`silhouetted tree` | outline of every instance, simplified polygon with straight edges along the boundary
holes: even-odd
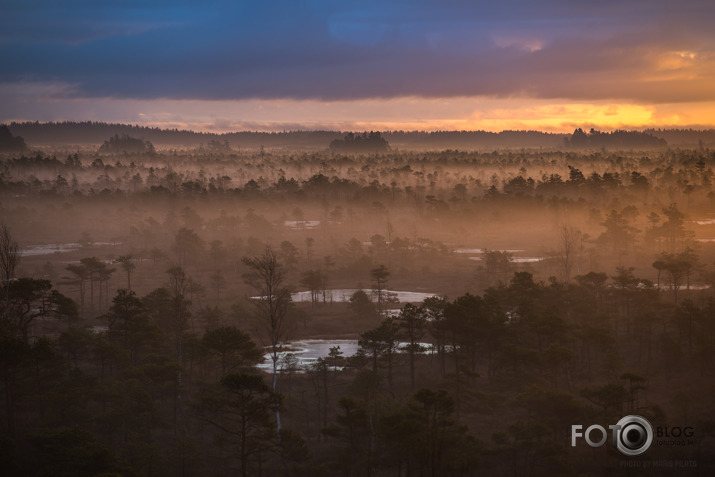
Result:
[[[131,274],[136,267],[132,260],[132,255],[123,255],[118,257],[115,261],[115,263],[120,263],[127,275],[127,288],[130,292],[132,290],[131,285]]]
[[[11,282],[8,286],[6,308],[3,314],[5,320],[20,333],[25,342],[29,341],[32,323],[36,318],[47,316],[56,308],[51,299],[52,284],[49,280],[26,278],[20,278]]]
[[[402,334],[407,341],[404,347],[408,353],[410,365],[410,377],[411,389],[414,389],[415,375],[415,355],[425,351],[419,341],[422,337],[427,323],[427,319],[425,309],[408,303],[401,310],[397,320],[403,332]]]
[[[249,335],[235,327],[231,326],[224,326],[211,330],[207,330],[202,339],[203,344],[214,353],[218,355],[221,365],[221,373],[223,377],[227,373],[246,370],[263,361],[263,353],[251,339]]]
[[[240,465],[240,475],[246,477],[256,474],[259,456],[276,445],[275,424],[271,417],[272,412],[280,407],[280,398],[263,381],[261,376],[244,374],[228,374],[223,377],[219,387],[205,387],[196,405],[196,414],[202,420],[212,425],[235,445]]]
[[[373,317],[377,315],[377,309],[374,303],[366,292],[362,290],[356,290],[351,296],[348,302],[348,307],[357,315],[361,317],[364,316]]]
[[[181,228],[176,232],[173,248],[178,257],[178,261],[180,265],[185,265],[189,259],[191,261],[196,261],[199,255],[203,250],[204,242],[193,230],[186,228]]]
[[[377,372],[378,366],[378,358],[385,356],[388,367],[388,373],[387,377],[390,387],[392,387],[393,379],[393,358],[398,349],[400,334],[400,324],[394,318],[385,318],[378,327],[367,331],[361,334],[358,344],[363,351],[372,355],[373,363],[373,372]]]
[[[259,296],[252,298],[252,303],[256,306],[258,313],[258,318],[269,343],[273,374],[273,380],[272,389],[276,391],[277,381],[277,375],[280,347],[288,335],[290,324],[288,320],[289,312],[292,302],[290,291],[284,286],[285,272],[282,265],[278,260],[277,253],[268,245],[261,256],[251,258],[245,257],[241,260],[248,269],[243,275],[244,281],[255,289]],[[276,422],[279,432],[281,429],[280,410],[276,409]]]
[[[379,315],[383,316],[386,314],[387,304],[395,302],[393,298],[386,288],[391,274],[385,265],[381,265],[373,269],[370,272],[373,287],[372,292],[375,297],[377,304],[377,310]]]
[[[326,286],[326,276],[321,270],[309,270],[303,273],[300,282],[301,285],[309,289],[311,296],[311,302],[313,306],[319,302],[321,291],[325,290]]]
[[[18,244],[12,236],[8,227],[4,222],[0,222],[0,279],[2,279],[2,287],[0,290],[4,291],[3,296],[5,300],[4,315],[5,317],[9,308],[9,286],[12,279],[15,278],[15,273],[21,257]],[[7,129],[6,125],[1,127]]]

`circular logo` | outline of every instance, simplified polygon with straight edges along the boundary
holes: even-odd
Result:
[[[642,454],[651,446],[653,439],[653,430],[649,421],[641,416],[635,415],[624,416],[617,424],[618,427],[616,431],[616,445],[619,451],[625,455],[634,456]]]

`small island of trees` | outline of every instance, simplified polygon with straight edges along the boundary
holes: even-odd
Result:
[[[130,137],[129,135],[124,134],[120,135],[116,134],[105,141],[99,149],[99,153],[107,153],[111,154],[116,153],[146,153],[153,154],[155,151],[153,144],[150,142],[142,139]]]
[[[355,134],[351,132],[345,135],[344,140],[337,139],[332,141],[329,147],[332,152],[349,153],[368,153],[387,152],[390,148],[388,142],[381,136],[380,132],[375,132],[371,131],[360,134]]]
[[[564,143],[567,147],[578,148],[587,148],[591,147],[596,148],[608,147],[633,148],[658,148],[667,146],[666,140],[645,132],[633,131],[617,130],[610,132],[602,132],[592,128],[589,133],[584,132],[582,128],[577,128],[571,136],[564,139]]]

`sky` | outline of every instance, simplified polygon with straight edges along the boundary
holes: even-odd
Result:
[[[569,132],[578,127],[598,129],[668,127],[715,128],[715,3],[711,0],[502,0],[498,2],[471,0],[359,0],[202,0],[0,0],[0,122],[90,120],[207,131],[328,129],[347,130],[535,130]]]

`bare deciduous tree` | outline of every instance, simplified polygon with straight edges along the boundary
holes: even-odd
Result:
[[[289,331],[289,324],[287,318],[292,302],[290,291],[284,285],[285,271],[278,259],[277,253],[268,245],[261,256],[251,258],[245,257],[241,260],[248,270],[243,274],[244,281],[255,289],[258,295],[251,300],[258,310],[258,316],[264,337],[268,339],[269,352],[272,362],[273,379],[272,388],[276,391],[278,362],[281,345],[286,339]],[[281,429],[280,410],[276,410],[276,416],[278,431]]]
[[[9,229],[5,223],[0,223],[0,272],[5,293],[5,303],[4,312],[6,315],[9,304],[9,288],[10,280],[14,279],[15,272],[20,260],[19,246],[12,236]]]
[[[178,428],[178,423],[183,382],[183,336],[190,313],[188,307],[190,303],[186,298],[186,294],[189,286],[189,279],[181,265],[176,265],[166,270],[169,277],[169,289],[171,294],[172,302],[175,339],[178,363],[177,380],[177,391],[175,395],[174,417],[175,433]]]
[[[558,253],[558,257],[562,267],[565,282],[569,282],[571,277],[571,272],[574,266],[577,265],[577,274],[580,274],[579,260],[583,249],[584,234],[578,229],[572,226],[563,225],[560,231],[560,247]]]

